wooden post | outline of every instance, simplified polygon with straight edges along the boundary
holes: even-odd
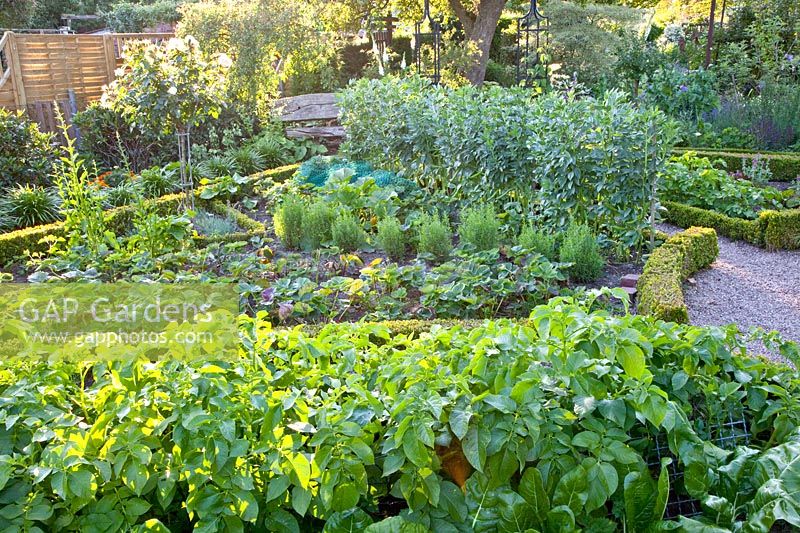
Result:
[[[27,106],[27,101],[20,63],[15,33],[9,32],[6,48],[7,60],[12,71],[12,85],[14,89],[15,103],[17,109],[26,110]]]
[[[114,35],[105,34],[103,37],[103,41],[106,64],[108,82],[109,84],[114,80],[116,76],[115,72],[116,68],[116,57],[114,47]]]

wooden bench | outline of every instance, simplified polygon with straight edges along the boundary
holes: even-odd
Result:
[[[339,110],[334,93],[315,93],[311,94],[282,98],[275,101],[274,108],[280,120],[288,125],[286,132],[287,137],[298,139],[311,138],[321,142],[330,148],[337,148],[344,138],[344,128],[338,124]]]

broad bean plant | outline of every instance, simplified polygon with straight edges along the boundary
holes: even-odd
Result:
[[[472,203],[490,201],[501,205],[512,200],[556,226],[565,227],[571,219],[586,223],[629,247],[640,243],[654,194],[653,180],[663,169],[674,140],[673,125],[661,111],[634,106],[622,93],[611,91],[596,99],[553,94],[537,97],[523,89],[465,87],[457,89],[430,86],[427,82],[413,77],[404,79],[360,80],[339,95],[343,123],[349,136],[344,149],[353,158],[365,159],[378,166],[390,168],[419,181],[426,189],[442,191],[449,197]]]

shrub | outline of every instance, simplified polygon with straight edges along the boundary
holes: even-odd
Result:
[[[527,251],[538,253],[544,256],[549,260],[554,261],[558,258],[556,238],[555,236],[535,227],[531,224],[527,224],[522,229],[517,239],[517,245]]]
[[[39,131],[38,126],[34,122],[27,120],[22,112],[14,113],[0,107],[0,190],[15,184],[47,184],[52,170],[52,165],[56,158],[56,152],[52,145],[53,136]]]
[[[646,262],[643,273],[638,282],[638,310],[640,314],[646,314],[665,321],[681,323],[687,323],[689,319],[681,282],[698,271],[711,265],[717,258],[719,251],[716,232],[712,229],[693,227],[674,235],[652,253]]]
[[[59,199],[57,194],[53,191],[37,185],[21,184],[6,191],[5,196],[0,199],[0,229],[8,230],[9,229],[29,227],[52,222],[59,218]]]
[[[284,198],[282,203],[274,215],[274,226],[276,234],[281,240],[285,247],[291,250],[299,249],[302,239],[303,234],[302,229],[303,216],[305,209],[305,205],[299,197],[291,195]]]
[[[179,19],[178,7],[184,2],[180,0],[155,0],[154,2],[141,4],[124,1],[111,5],[110,10],[101,14],[108,27],[119,33],[139,33],[162,24],[176,23]]]
[[[180,169],[175,164],[171,164],[164,167],[153,167],[142,171],[139,176],[135,178],[135,182],[145,197],[152,198],[156,198],[178,190],[180,186],[178,173]]]
[[[324,243],[331,239],[332,224],[334,220],[334,213],[330,206],[323,201],[317,201],[308,207],[303,217],[302,224],[303,244],[311,249],[317,249]]]
[[[783,249],[792,250],[800,249],[800,209],[790,209],[792,210],[774,211],[770,211],[762,212],[760,219],[766,220],[766,228],[764,234],[764,243],[767,248],[773,250]]]
[[[386,253],[389,258],[396,261],[401,259],[405,255],[406,243],[405,235],[399,221],[394,217],[389,217],[383,219],[378,222],[376,240],[381,249]]]
[[[349,213],[342,213],[334,221],[331,230],[333,243],[339,248],[345,251],[354,251],[366,244],[367,236],[364,230],[355,216]]]
[[[103,168],[113,168],[123,160],[127,161],[132,171],[139,172],[149,167],[163,165],[178,158],[173,136],[162,135],[156,127],[144,124],[132,125],[127,122],[121,111],[114,110],[94,102],[84,110],[73,116],[73,123],[81,132],[80,151]]]
[[[490,205],[486,205],[481,207],[466,209],[461,213],[461,223],[459,227],[459,236],[462,241],[472,245],[479,251],[493,249],[499,247],[499,233],[500,223],[494,208]]]
[[[438,214],[434,215],[423,214],[418,221],[418,253],[432,256],[436,261],[442,261],[449,257],[453,247],[452,242],[452,234],[449,223]]]
[[[605,264],[599,245],[594,235],[589,227],[583,224],[572,223],[566,233],[560,251],[560,261],[573,264],[568,271],[571,278],[579,282],[589,282],[595,280],[602,274]]]
[[[676,65],[669,65],[658,69],[650,74],[649,82],[645,87],[643,93],[643,99],[648,103],[656,106],[671,116],[696,121],[705,113],[713,111],[719,105],[719,99],[715,86],[715,77],[712,71],[700,69],[696,70],[689,70]]]

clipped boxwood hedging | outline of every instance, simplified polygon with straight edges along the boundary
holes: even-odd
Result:
[[[296,173],[300,166],[300,164],[292,164],[264,171],[251,175],[249,181],[248,185],[245,189],[248,194],[252,192],[253,187],[266,181],[271,181],[275,183],[281,183],[291,178]]]
[[[713,211],[674,202],[664,201],[663,205],[667,210],[664,218],[669,222],[684,228],[693,226],[708,227],[714,228],[720,234],[734,240],[742,240],[772,250],[788,249],[800,249],[800,209],[783,210],[779,211],[766,210],[759,213],[759,217],[753,220],[731,217]]]
[[[676,148],[675,152],[681,154],[689,151],[694,152],[700,157],[706,157],[712,160],[719,159],[725,161],[727,170],[734,172],[742,169],[742,160],[759,157],[768,162],[774,181],[790,182],[800,176],[800,154],[775,152],[760,152],[729,150],[722,150],[687,148]]]
[[[62,222],[22,229],[0,234],[0,265],[5,265],[29,253],[45,252],[49,245],[40,241],[48,237],[64,237],[64,226]],[[197,239],[199,243],[220,241],[247,240],[253,234],[263,234],[265,230],[263,225],[236,210],[230,214],[241,228],[248,232],[209,238],[204,236]],[[282,182],[292,177],[299,167],[298,163],[260,172],[251,176],[248,185],[240,191],[240,197],[251,193],[255,185],[270,180],[276,183]],[[123,206],[107,211],[107,223],[112,231],[119,232],[130,226],[134,210],[133,206]],[[168,213],[179,205],[182,194],[177,193],[160,197],[156,201],[160,213]],[[201,188],[195,192],[198,199]],[[211,210],[215,209],[213,203],[209,205]]]
[[[719,251],[716,231],[710,228],[692,227],[671,237],[661,246],[653,251],[638,282],[638,312],[669,322],[688,323],[689,319],[682,288],[682,282],[696,272],[709,266],[717,258]]]
[[[393,336],[402,335],[415,335],[428,332],[435,326],[439,326],[445,328],[449,328],[458,326],[468,329],[478,327],[486,322],[486,319],[437,319],[427,320],[409,319],[407,320],[394,320],[375,322],[366,322],[365,325],[378,325],[385,326],[391,330]],[[302,324],[289,329],[300,328],[306,336],[315,336],[326,327],[331,324]]]
[[[8,233],[0,234],[0,265],[4,265],[29,253],[45,252],[50,245],[42,240],[49,237],[64,237],[64,222],[58,222],[50,224],[16,230]],[[135,209],[133,206],[123,206],[106,211],[106,223],[109,229],[116,233],[120,233],[130,226]],[[176,209],[182,198],[183,194],[171,194],[156,199],[156,207],[160,213],[168,213]]]

